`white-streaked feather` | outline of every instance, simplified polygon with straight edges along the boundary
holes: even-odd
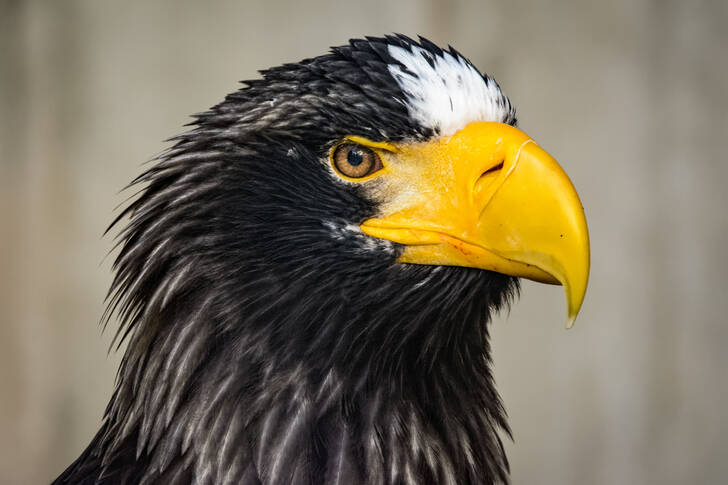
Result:
[[[443,136],[450,136],[472,122],[483,121],[506,122],[510,112],[510,103],[493,80],[480,74],[476,68],[463,58],[447,52],[437,55],[413,45],[410,50],[399,46],[390,45],[388,49],[391,56],[405,66],[406,70],[396,63],[388,66],[390,72],[406,96],[405,102],[412,118],[424,126],[432,129]]]

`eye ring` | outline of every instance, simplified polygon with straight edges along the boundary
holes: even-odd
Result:
[[[356,143],[348,142],[344,142],[335,147],[332,151],[331,158],[333,166],[338,173],[345,177],[353,179],[360,179],[372,174],[382,169],[383,165],[379,156],[375,151],[370,148]]]

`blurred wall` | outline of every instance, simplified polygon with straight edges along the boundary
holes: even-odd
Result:
[[[585,305],[575,328],[565,332],[562,289],[525,283],[520,301],[492,325],[497,380],[510,416],[516,442],[508,443],[514,484],[720,484],[728,474],[728,386],[727,209],[728,65],[727,1],[437,1],[217,1],[117,2],[92,0],[0,1],[0,484],[46,483],[77,456],[97,429],[112,385],[119,354],[106,355],[112,331],[102,335],[98,323],[110,277],[112,237],[100,237],[115,209],[129,194],[118,192],[165,145],[162,140],[179,132],[188,115],[210,107],[258,69],[319,54],[353,36],[401,32],[456,46],[483,70],[495,76],[519,110],[520,126],[560,160],[579,190],[589,219],[593,248],[593,271]]]

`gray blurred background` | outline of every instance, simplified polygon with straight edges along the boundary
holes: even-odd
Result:
[[[520,126],[560,161],[580,191],[592,234],[593,266],[589,292],[574,330],[564,331],[565,307],[561,288],[525,283],[520,301],[492,325],[496,378],[510,416],[515,442],[507,442],[514,484],[724,484],[728,475],[728,264],[727,165],[728,113],[728,2],[722,1],[417,1],[169,1],[165,2],[77,0],[0,1],[0,484],[46,483],[76,457],[94,434],[111,391],[119,354],[106,355],[112,331],[102,335],[98,323],[109,281],[111,238],[100,236],[127,194],[118,192],[164,144],[162,140],[179,132],[188,115],[208,108],[262,68],[320,54],[354,36],[400,32],[454,45],[483,70],[495,76],[518,109]]]

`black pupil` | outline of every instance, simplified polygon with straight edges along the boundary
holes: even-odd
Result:
[[[358,148],[353,148],[348,152],[347,159],[347,163],[350,165],[355,167],[360,165],[363,161],[364,154],[362,150]]]

